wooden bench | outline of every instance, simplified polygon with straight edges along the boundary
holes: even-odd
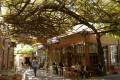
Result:
[[[65,76],[68,77],[71,75],[71,71],[69,67],[66,67],[65,70]]]

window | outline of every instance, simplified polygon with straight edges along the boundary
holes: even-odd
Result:
[[[56,49],[56,62],[59,62],[59,52],[57,48]]]
[[[52,52],[53,60],[54,62],[55,58],[55,49],[53,49],[53,54]]]
[[[63,45],[60,49],[61,53],[61,57],[60,60],[64,63],[65,63],[65,59],[66,47],[64,46]]]
[[[90,65],[96,65],[98,61],[98,56],[97,45],[91,44],[90,44],[89,48],[90,60]]]
[[[62,54],[65,54],[66,50],[66,48],[64,47],[62,47]]]
[[[83,54],[84,52],[84,45],[76,45],[76,54],[74,60],[76,64],[77,61],[80,65],[81,63],[82,52]]]
[[[52,54],[52,50],[50,49],[49,48],[48,54],[50,57],[51,59]]]
[[[117,46],[116,45],[112,45],[111,47],[110,45],[111,51],[111,64],[115,64],[118,63],[118,57],[117,50]]]
[[[76,52],[77,54],[82,53],[84,53],[84,49],[83,45],[77,45],[76,48]]]

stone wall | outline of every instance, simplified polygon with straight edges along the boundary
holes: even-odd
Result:
[[[13,54],[14,48],[15,47],[10,47],[8,43],[10,43],[10,39],[5,37],[6,36],[2,36],[1,34],[0,41],[0,70],[7,69],[9,69],[13,67],[13,63],[14,57],[13,59],[14,52]],[[6,47],[5,48],[5,46],[6,46]]]

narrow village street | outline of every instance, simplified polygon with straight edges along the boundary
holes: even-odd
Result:
[[[120,0],[0,0],[0,80],[120,80]]]

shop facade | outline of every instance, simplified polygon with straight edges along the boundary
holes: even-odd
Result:
[[[61,61],[66,66],[71,67],[71,66],[76,64],[77,62],[82,65],[84,63],[86,63],[88,66],[90,70],[94,70],[97,65],[99,61],[98,62],[99,56],[97,46],[96,36],[95,34],[87,35],[76,33],[78,34],[73,34],[69,36],[62,38],[59,39],[59,42],[53,44],[49,44],[49,50],[50,60],[53,62],[57,63]],[[107,72],[109,72],[111,68],[111,65],[115,65],[119,63],[120,57],[120,53],[118,47],[119,49],[119,40],[115,39],[116,38],[109,37],[105,35],[104,34],[101,38],[101,42],[103,47],[104,54],[105,68]]]

